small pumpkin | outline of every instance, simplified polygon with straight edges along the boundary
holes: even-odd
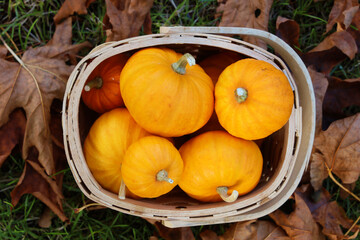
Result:
[[[184,170],[178,186],[191,197],[204,202],[217,202],[219,201],[234,202],[239,195],[243,195],[254,189],[260,180],[263,164],[263,159],[259,147],[252,141],[237,138],[224,131],[210,131],[197,136],[191,139],[182,146],[179,151],[184,163]]]
[[[250,140],[265,138],[285,125],[291,114],[294,102],[294,95],[290,84],[285,74],[281,71],[269,63],[264,61],[249,58],[240,60],[230,65],[221,73],[215,87],[215,110],[221,125],[231,134],[238,137]]]
[[[201,61],[199,64],[204,70],[211,78],[214,84],[215,85],[218,79],[218,78],[224,69],[231,64],[241,59],[242,57],[243,56],[235,52],[227,51],[225,52],[221,52],[210,56]]]
[[[133,119],[125,108],[117,108],[101,115],[94,123],[91,127],[89,132],[85,140],[83,148],[85,158],[88,166],[93,176],[102,187],[118,195],[122,179],[121,172],[121,166],[126,151],[131,144],[143,137],[151,135],[147,131],[140,127]]]
[[[175,137],[191,133],[202,127],[209,120],[214,108],[214,99],[213,92],[214,86],[211,79],[203,70],[200,66],[195,64],[195,59],[189,54],[181,54],[177,53],[173,50],[165,48],[148,48],[139,51],[130,57],[123,69],[120,78],[120,86],[121,92],[125,105],[137,123],[150,132],[159,135],[167,137]]]
[[[120,54],[109,58],[105,60],[96,67],[90,75],[86,83],[82,92],[82,99],[86,106],[91,109],[99,113],[103,113],[110,110],[115,108],[124,106],[124,105],[119,86],[120,73],[128,58],[125,54]]]
[[[156,136],[149,136],[140,139],[132,144],[127,150],[123,161],[121,170],[124,181],[129,190],[138,196],[145,198],[153,198],[158,197],[171,191],[176,186],[180,179],[183,169],[183,162],[179,152],[170,141],[164,138]]]

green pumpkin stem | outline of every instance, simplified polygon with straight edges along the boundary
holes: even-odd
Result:
[[[238,191],[234,190],[233,190],[231,195],[229,195],[227,194],[228,190],[228,187],[223,186],[221,187],[217,187],[217,192],[220,196],[225,202],[229,202],[230,203],[236,201],[239,195]]]
[[[189,64],[189,66],[192,66],[196,64],[195,58],[189,53],[185,53],[179,60],[171,65],[173,70],[177,73],[183,75],[186,73],[186,65]]]
[[[174,181],[172,179],[168,178],[168,174],[166,170],[161,170],[157,173],[156,178],[156,180],[159,181],[165,181],[172,184]]]
[[[103,79],[100,77],[95,77],[95,78],[91,80],[85,85],[84,90],[88,92],[89,91],[93,88],[100,89],[103,85]]]
[[[236,99],[238,103],[242,103],[243,102],[247,99],[248,95],[248,93],[246,89],[240,87],[234,90],[236,91],[234,91],[235,99]]]
[[[123,201],[126,197],[125,198],[126,192],[126,186],[123,180],[123,178],[121,178],[121,180],[119,192],[118,196],[120,200],[121,198]]]

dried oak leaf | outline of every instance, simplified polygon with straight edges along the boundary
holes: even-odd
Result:
[[[140,29],[144,24],[144,29],[146,33],[149,33],[149,27],[151,30],[151,20],[149,17],[150,10],[153,4],[153,0],[127,0],[123,1],[119,0],[106,0],[106,14],[103,21],[106,28],[107,28],[106,33],[107,37],[105,42],[121,40],[127,38],[133,37],[139,35]]]
[[[310,167],[311,183],[315,190],[319,190],[321,188],[323,180],[328,176],[328,171],[330,170],[346,184],[350,184],[358,180],[360,173],[360,112],[358,114],[333,122],[326,131],[323,131],[316,136],[314,142],[314,149],[311,158]]]
[[[319,226],[315,221],[312,216],[311,212],[303,198],[299,194],[295,192],[294,194],[295,198],[295,210],[288,215],[281,210],[277,210],[269,215],[276,223],[278,225],[283,228],[290,238],[296,240],[325,240],[325,236],[322,233]]]
[[[326,26],[326,33],[330,31],[333,28],[334,24],[338,24],[337,28],[346,29],[348,28],[351,23],[354,16],[358,10],[359,8],[359,4],[358,0],[334,0],[334,4],[329,16],[328,23]]]
[[[353,223],[353,221],[346,216],[344,209],[339,206],[336,201],[331,201],[331,194],[324,188],[322,188],[314,194],[309,184],[300,186],[296,191],[304,200],[310,210],[315,221],[323,227],[322,232],[325,235],[330,239],[333,240],[350,239],[344,235],[342,228],[346,229],[350,229]],[[352,231],[356,233],[351,237],[356,237],[359,226],[355,226]],[[316,202],[311,198],[316,194]]]
[[[221,20],[219,26],[224,27],[242,27],[253,28],[267,31],[268,29],[269,15],[273,0],[258,0],[254,1],[242,0],[227,0],[226,2],[219,5],[216,12],[222,14]],[[257,38],[244,36],[243,39],[248,42],[259,46],[265,49],[268,47],[265,42]]]
[[[69,18],[57,26],[53,37],[45,46],[34,48],[30,48],[25,51],[21,59],[22,65],[17,62],[8,61],[3,58],[0,59],[0,87],[0,127],[9,121],[10,114],[17,108],[21,108],[25,111],[27,122],[22,147],[22,155],[23,159],[28,159],[29,149],[34,146],[39,153],[39,162],[44,168],[47,174],[51,175],[55,172],[55,168],[52,153],[52,144],[51,135],[49,127],[50,115],[50,107],[54,99],[62,99],[64,94],[67,79],[74,67],[66,64],[70,54],[73,55],[84,47],[89,46],[87,42],[71,46],[72,28],[71,19]]]
[[[360,78],[356,79],[347,79],[343,80],[335,77],[327,77],[329,85],[324,98],[323,105],[323,129],[326,129],[332,122],[352,115],[354,111],[351,111],[352,108],[360,107]]]
[[[80,15],[85,14],[87,14],[87,9],[91,3],[95,1],[96,0],[65,0],[61,7],[58,11],[56,15],[54,17],[54,22],[57,23],[61,22],[62,20],[67,18],[70,16],[75,14],[76,13]]]
[[[353,37],[355,40],[358,50],[357,54],[358,53],[360,53],[360,10],[358,10],[353,18],[351,25],[352,25],[356,28],[349,27],[346,31],[350,33]]]
[[[278,240],[290,240],[291,238],[285,233],[283,229],[273,223],[269,221],[259,220],[249,220],[251,221],[239,222],[231,225],[231,227],[223,234],[225,235],[220,236],[220,240]]]
[[[297,23],[296,21],[292,20],[279,16],[278,17],[276,21],[276,35],[286,42],[289,45],[299,54],[300,54],[299,47],[300,47],[299,43],[300,27]]]

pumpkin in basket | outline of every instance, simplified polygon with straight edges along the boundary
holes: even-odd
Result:
[[[167,193],[173,189],[179,182],[183,169],[183,162],[179,152],[170,141],[162,137],[154,136],[149,136],[140,139],[131,145],[126,152],[123,161],[121,170],[124,182],[130,191],[138,196],[145,198],[155,198]]]
[[[230,65],[221,73],[215,87],[215,110],[221,125],[231,134],[238,137],[250,140],[265,138],[285,125],[291,114],[294,102],[294,95],[290,84],[285,74],[281,71],[269,63],[261,60],[251,59],[250,58],[240,60]]]
[[[224,131],[209,131],[191,139],[181,146],[180,153],[184,163],[184,170],[178,186],[191,197],[204,202],[215,202],[219,201],[234,202],[239,195],[243,195],[254,189],[260,180],[263,164],[263,160],[261,152],[259,148],[253,141],[237,138]]]
[[[99,113],[103,113],[110,110],[115,108],[124,106],[123,100],[121,94],[119,87],[119,80],[122,69],[126,62],[128,58],[125,54],[119,54],[105,60],[96,67],[90,75],[84,87],[82,94],[82,99],[86,106],[91,109]]]
[[[129,58],[121,73],[120,80],[120,86],[121,92],[125,105],[137,123],[148,131],[155,134],[167,137],[175,137],[191,133],[202,127],[209,120],[214,108],[214,99],[213,92],[214,86],[211,79],[200,66],[195,64],[195,59],[189,54],[182,55],[170,49],[164,48],[147,48],[137,52]]]
[[[143,137],[151,135],[138,125],[133,119],[125,108],[117,108],[101,115],[94,123],[91,127],[89,132],[85,140],[83,148],[84,153],[87,164],[93,176],[102,187],[118,195],[122,180],[121,171],[121,165],[126,151],[131,144]],[[133,197],[129,192],[128,194]]]

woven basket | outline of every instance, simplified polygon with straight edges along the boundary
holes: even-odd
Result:
[[[164,225],[171,227],[189,226],[229,222],[253,219],[266,215],[276,209],[288,199],[298,184],[308,162],[313,142],[315,123],[315,112],[314,95],[310,77],[304,65],[294,51],[280,39],[264,31],[242,28],[175,27],[171,28],[163,27],[160,34],[141,36],[102,45],[96,48],[79,62],[69,78],[63,104],[63,125],[65,150],[70,168],[79,187],[88,198],[105,206],[121,212],[141,217],[161,220]],[[134,53],[140,49],[153,46],[171,48],[178,52],[190,52],[198,59],[220,52],[233,51],[245,56],[266,61],[285,73],[293,89],[295,99],[292,113],[288,122],[283,128],[266,138],[261,148],[264,158],[263,174],[258,185],[252,192],[240,197],[233,203],[202,203],[190,198],[178,188],[163,196],[153,199],[142,199],[138,200],[130,199],[120,200],[118,196],[102,188],[93,177],[86,163],[82,148],[83,143],[92,123],[97,119],[98,115],[85,107],[81,100],[81,92],[89,75],[103,60],[120,53]],[[267,42],[281,57],[276,56],[258,47],[237,39],[213,34],[213,33],[245,35],[258,37]]]

